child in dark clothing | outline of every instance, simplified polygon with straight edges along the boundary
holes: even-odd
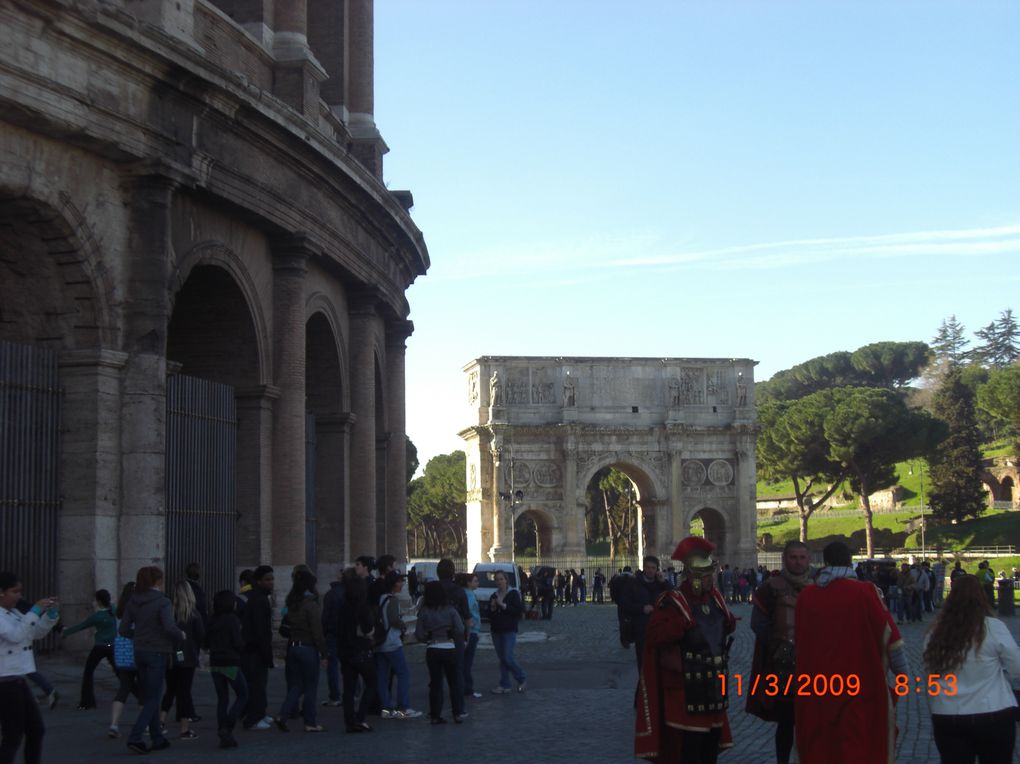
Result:
[[[213,617],[208,628],[206,645],[210,654],[210,670],[217,697],[217,717],[220,743],[219,748],[231,748],[239,746],[232,731],[247,701],[248,693],[246,680],[240,669],[241,654],[244,646],[241,630],[241,623],[235,611],[237,598],[230,590],[223,590],[215,594],[213,600]],[[235,701],[228,709],[230,688],[235,692]]]

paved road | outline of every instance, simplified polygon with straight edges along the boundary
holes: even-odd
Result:
[[[172,762],[222,761],[251,763],[253,755],[264,761],[346,760],[384,764],[411,764],[449,760],[543,763],[576,762],[618,764],[632,762],[633,692],[636,680],[633,651],[621,648],[617,639],[615,609],[608,605],[557,609],[552,622],[526,622],[516,655],[528,674],[529,691],[522,695],[493,696],[486,691],[497,684],[498,666],[490,644],[482,644],[476,662],[476,682],[487,695],[469,704],[470,719],[463,725],[430,726],[424,721],[375,721],[376,732],[363,735],[344,735],[341,709],[321,709],[320,720],[329,730],[320,736],[297,731],[286,734],[274,730],[238,733],[241,747],[232,751],[218,751],[215,730],[215,697],[208,673],[200,672],[195,681],[196,705],[204,720],[195,727],[201,738],[191,742],[176,741],[168,752],[151,755]],[[116,761],[130,756],[123,740],[107,740],[108,704],[116,685],[105,664],[97,673],[97,694],[104,708],[83,713],[74,710],[80,668],[67,659],[42,657],[40,666],[57,684],[64,699],[56,712],[45,712],[48,730],[43,759],[49,762],[85,762]],[[898,705],[899,740],[897,762],[919,764],[938,761],[926,701],[911,694]],[[762,764],[773,761],[773,727],[744,713],[742,698],[730,712],[736,746],[720,759],[727,764]],[[740,621],[730,673],[749,673],[752,644],[748,605],[735,605]],[[427,678],[423,647],[408,647],[412,673],[412,701],[418,709],[426,709]],[[903,626],[912,668],[920,666],[919,649],[926,624]],[[279,668],[271,673],[271,710],[283,697],[283,671]],[[1005,619],[1015,636],[1020,637],[1020,617]],[[127,708],[123,722],[132,722],[135,709]],[[323,680],[319,695],[326,694]]]

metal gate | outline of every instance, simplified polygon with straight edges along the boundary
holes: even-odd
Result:
[[[166,563],[167,591],[184,576],[185,566],[196,561],[202,568],[201,585],[210,598],[218,590],[235,588],[236,480],[237,419],[233,387],[181,375],[171,375],[167,383],[166,494]]]
[[[33,346],[0,341],[0,569],[16,572],[23,578],[25,597],[33,601],[57,593],[57,525],[61,502],[59,484],[61,391],[58,386],[57,353]]]

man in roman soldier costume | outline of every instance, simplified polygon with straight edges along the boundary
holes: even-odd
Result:
[[[776,687],[785,688],[787,680],[795,671],[795,624],[794,617],[797,598],[803,588],[812,583],[809,574],[809,556],[807,546],[801,541],[791,541],[784,548],[782,559],[783,568],[780,574],[771,576],[755,592],[752,598],[751,628],[756,638],[751,677],[764,677],[761,683],[751,683],[752,691],[748,692],[746,710],[750,713],[766,721],[777,723],[775,742],[777,764],[788,764],[794,741],[794,695],[774,692]]]
[[[681,541],[671,557],[684,565],[680,586],[659,596],[647,624],[645,648],[638,688],[635,752],[638,757],[671,764],[714,764],[721,750],[732,746],[727,710],[726,680],[728,651],[736,621],[715,585],[718,563],[712,556],[715,546],[701,537],[689,537]]]

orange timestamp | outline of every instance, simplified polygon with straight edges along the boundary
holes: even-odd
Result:
[[[842,696],[855,697],[861,693],[861,682],[858,674],[789,674],[785,675],[771,674],[753,674],[747,678],[750,695],[762,694],[768,697],[835,697]],[[738,697],[743,695],[745,686],[744,675],[737,673],[728,676],[723,674],[718,675],[721,685],[721,693],[726,696],[728,688],[732,688]]]
[[[930,674],[926,677],[918,676],[911,677],[905,674],[896,674],[893,690],[898,696],[908,696],[912,690],[917,696],[925,692],[932,697],[940,695],[949,697],[957,695],[957,676],[953,674]]]

